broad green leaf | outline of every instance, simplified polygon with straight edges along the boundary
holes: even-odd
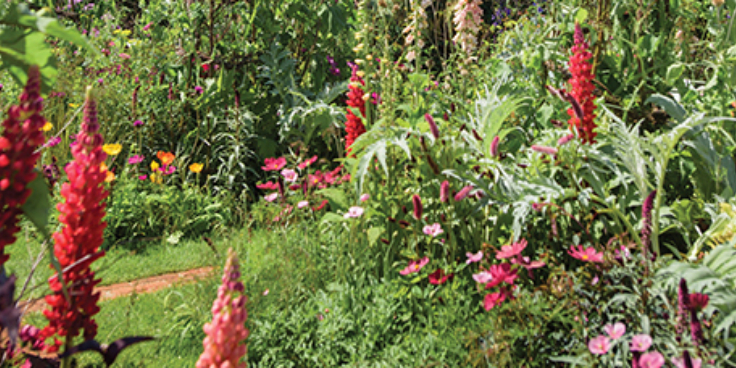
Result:
[[[41,173],[37,172],[37,177],[27,186],[32,192],[22,207],[22,209],[25,215],[43,235],[44,237],[48,238],[50,234],[47,228],[49,223],[49,212],[51,208],[51,204],[49,198],[49,189],[43,176]]]
[[[666,113],[673,117],[678,123],[682,123],[685,119],[686,112],[684,108],[679,104],[673,100],[668,97],[658,94],[654,94],[648,98],[644,103],[653,103],[658,105],[664,109]]]

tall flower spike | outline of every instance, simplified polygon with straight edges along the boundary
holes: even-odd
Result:
[[[410,0],[410,7],[412,11],[409,17],[409,24],[403,29],[402,33],[406,35],[405,44],[408,47],[415,43],[418,50],[422,50],[424,47],[424,36],[423,32],[428,28],[426,9],[432,5],[432,1],[430,0]],[[416,58],[416,50],[412,50],[407,55],[407,60],[411,61]]]
[[[361,77],[357,75],[357,65],[353,64],[351,81],[347,95],[348,99],[347,104],[349,107],[346,114],[347,119],[345,124],[346,136],[346,154],[350,156],[352,143],[361,135],[366,132],[366,130],[362,120],[366,115],[365,109],[364,92],[361,87],[365,85],[365,83]],[[361,115],[360,117],[355,115],[350,107],[356,108],[360,111]]]
[[[2,123],[4,128],[3,133],[0,137],[0,266],[6,262],[9,256],[3,253],[5,246],[12,244],[16,241],[15,235],[20,229],[18,225],[19,217],[22,211],[21,207],[30,195],[28,184],[36,178],[36,174],[33,170],[40,155],[36,150],[40,146],[44,144],[44,135],[41,129],[46,121],[40,114],[42,107],[42,99],[40,95],[40,75],[38,66],[32,66],[29,70],[27,83],[20,97],[20,104],[9,108],[6,119]]]
[[[593,131],[596,127],[594,122],[596,106],[593,101],[594,97],[593,92],[595,88],[592,82],[594,78],[592,71],[592,66],[588,60],[593,56],[588,50],[588,45],[585,41],[582,29],[578,23],[575,27],[574,40],[575,44],[572,49],[573,54],[569,61],[569,69],[572,77],[569,81],[571,88],[570,95],[582,106],[583,114],[581,119],[579,110],[577,112],[572,108],[568,109],[569,122],[571,129],[577,130],[584,143],[594,143],[597,134]]]
[[[482,22],[483,11],[480,7],[482,0],[459,0],[453,9],[455,13],[453,19],[455,26],[456,35],[453,37],[453,41],[458,44],[463,51],[469,55],[476,48],[477,38]]]
[[[647,196],[642,206],[642,214],[643,224],[641,232],[641,238],[644,251],[649,251],[649,243],[651,234],[652,224],[652,212],[654,205],[654,200],[658,191],[654,190]]]
[[[231,247],[229,250],[221,285],[218,290],[218,294],[212,306],[213,317],[212,322],[205,324],[204,331],[207,335],[203,342],[204,350],[196,364],[196,368],[245,368],[248,364],[239,361],[247,354],[247,347],[244,342],[250,332],[245,326],[247,315],[246,303],[248,298],[243,294],[244,287],[240,280],[239,264],[236,254]]]
[[[677,332],[676,339],[679,342],[681,339],[681,335],[686,331],[689,320],[688,306],[690,305],[689,299],[689,295],[688,291],[687,282],[683,277],[679,282],[678,293],[678,303],[676,331]]]
[[[423,211],[423,207],[420,196],[416,194],[412,196],[412,201],[414,209],[413,212],[413,217],[417,220],[421,220]]]
[[[80,334],[80,330],[84,329],[84,340],[94,339],[97,332],[97,325],[92,317],[99,312],[98,302],[100,295],[92,290],[101,280],[95,278],[95,274],[90,267],[92,262],[105,254],[99,249],[103,242],[103,232],[107,224],[101,220],[105,217],[105,206],[104,199],[109,195],[104,186],[106,172],[101,167],[107,156],[102,149],[103,137],[98,133],[100,128],[97,118],[96,103],[91,94],[91,87],[88,86],[81,131],[77,136],[77,144],[72,147],[73,161],[65,167],[69,182],[62,185],[61,191],[64,201],[56,206],[60,213],[59,221],[62,225],[61,230],[53,235],[54,241],[54,253],[64,273],[61,277],[66,289],[61,283],[57,273],[48,280],[53,293],[45,298],[51,309],[43,312],[50,323],[41,331],[44,339],[57,335],[66,337],[69,341]],[[48,347],[52,350],[58,349],[58,343]]]

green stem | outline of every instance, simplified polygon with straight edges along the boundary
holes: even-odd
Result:
[[[642,247],[642,241],[638,233],[636,232],[631,223],[625,215],[619,211],[619,209],[614,206],[609,206],[604,200],[599,197],[595,195],[591,195],[591,199],[601,204],[605,205],[608,208],[597,212],[602,213],[610,213],[614,215],[622,221],[627,230],[631,235],[640,247]]]

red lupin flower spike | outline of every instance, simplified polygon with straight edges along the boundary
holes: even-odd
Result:
[[[352,76],[350,80],[349,91],[347,94],[348,99],[347,104],[350,107],[358,108],[362,116],[356,116],[350,108],[348,108],[346,115],[347,120],[345,124],[346,136],[346,154],[350,156],[351,150],[351,146],[356,139],[361,135],[366,132],[365,126],[361,120],[366,116],[365,107],[365,101],[363,100],[364,92],[361,87],[365,85],[365,83],[361,77],[357,75],[357,65],[352,65]]]
[[[588,45],[585,41],[582,29],[578,23],[575,27],[574,40],[575,44],[572,49],[573,54],[570,59],[569,64],[569,69],[572,77],[569,81],[571,88],[570,94],[581,106],[583,111],[582,118],[580,118],[580,112],[573,109],[568,109],[568,114],[570,118],[568,122],[571,128],[577,130],[584,143],[594,143],[596,134],[593,130],[597,127],[594,122],[596,105],[593,103],[594,97],[593,92],[595,88],[592,82],[594,78],[592,71],[592,66],[588,60],[592,58],[592,54],[588,51]]]
[[[88,87],[81,130],[72,149],[73,160],[65,169],[69,182],[62,185],[61,191],[64,201],[56,206],[60,213],[59,221],[62,225],[61,230],[53,235],[54,241],[54,253],[63,271],[62,281],[57,273],[48,280],[53,294],[45,298],[51,309],[43,311],[50,324],[41,331],[44,339],[57,335],[67,338],[67,344],[84,329],[84,340],[93,339],[97,333],[97,325],[92,317],[99,312],[98,302],[100,295],[92,290],[100,282],[90,267],[92,262],[105,254],[99,249],[103,242],[103,232],[107,224],[101,220],[105,217],[105,198],[109,195],[104,186],[106,171],[100,167],[107,157],[102,148],[103,139],[100,134],[95,101],[91,95],[91,87]],[[56,350],[59,346],[58,341],[49,349]]]
[[[42,99],[40,95],[41,78],[38,66],[32,66],[29,70],[27,83],[20,97],[20,104],[9,107],[7,117],[3,123],[3,131],[0,137],[0,267],[6,262],[9,256],[3,253],[5,246],[12,244],[16,241],[15,235],[20,229],[18,225],[19,217],[22,211],[21,207],[25,202],[32,192],[26,186],[37,177],[33,170],[40,155],[37,151],[38,147],[44,144],[44,135],[41,129],[45,125],[45,120],[40,114],[42,107]]]

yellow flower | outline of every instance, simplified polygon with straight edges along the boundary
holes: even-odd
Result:
[[[118,144],[104,144],[102,148],[103,148],[103,151],[109,155],[114,156],[119,154],[120,153],[122,149],[122,145]]]
[[[108,170],[105,178],[104,181],[108,183],[112,182],[116,177],[114,173],[115,172],[109,171]]]
[[[103,172],[104,172],[108,171],[108,167],[105,162],[101,163],[100,167],[100,171]]]
[[[194,163],[189,166],[190,171],[194,173],[199,173],[201,172],[203,168],[203,164],[198,163]]]
[[[158,162],[154,161],[152,161],[150,165],[151,170],[154,171],[158,170],[160,166]],[[153,173],[152,175],[154,175]]]
[[[46,132],[47,132],[53,129],[53,124],[47,121],[42,128],[43,131]]]
[[[69,106],[73,108],[75,108],[79,106],[79,104],[71,103],[69,103]]]
[[[156,173],[152,173],[150,176],[150,179],[153,183],[160,184],[162,183],[162,179],[161,176],[157,175]]]

